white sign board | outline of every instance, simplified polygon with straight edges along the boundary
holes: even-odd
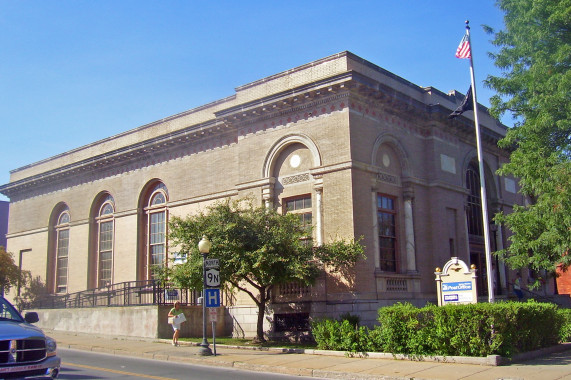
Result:
[[[476,279],[476,269],[470,268],[461,260],[456,257],[452,257],[445,265],[443,270],[438,269],[435,273],[436,277],[438,300],[438,305],[443,306],[449,304],[468,304],[477,302]]]
[[[210,321],[213,322],[217,322],[217,308],[211,308],[207,309],[209,310]]]
[[[204,265],[206,269],[211,268],[218,268],[219,266],[219,260],[217,259],[205,259],[204,261]]]
[[[206,286],[211,287],[218,287],[220,284],[220,277],[219,270],[217,269],[212,268],[207,270],[206,269],[205,277],[206,275],[205,280]]]

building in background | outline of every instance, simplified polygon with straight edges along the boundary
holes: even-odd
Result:
[[[347,312],[360,316],[363,324],[375,323],[378,308],[399,301],[420,305],[437,300],[433,271],[455,256],[478,268],[478,293],[483,296],[487,293],[483,231],[481,212],[480,183],[472,111],[452,120],[447,117],[464,98],[460,93],[445,94],[432,87],[420,87],[347,51],[235,88],[233,95],[12,171],[10,182],[0,187],[0,191],[11,199],[8,248],[14,252],[31,248],[24,268],[44,278],[50,292],[63,294],[125,281],[152,279],[152,266],[164,264],[171,254],[167,237],[168,221],[172,215],[185,216],[221,199],[253,196],[261,204],[287,212],[301,213],[314,227],[315,245],[340,237],[363,237],[367,259],[359,262],[353,272],[341,277],[324,274],[313,287],[304,287],[294,284],[277,288],[272,295],[272,315],[267,316],[268,329],[280,329],[314,316],[335,316]],[[489,115],[481,105],[480,112],[489,213],[510,211],[514,203],[523,203],[514,178],[496,176],[496,170],[508,160],[508,154],[496,145],[507,128]],[[236,294],[227,308],[244,334],[255,331],[256,308],[247,297]],[[493,266],[497,295],[507,295],[511,274],[500,261]],[[492,250],[503,248],[509,232],[496,227],[492,230]]]

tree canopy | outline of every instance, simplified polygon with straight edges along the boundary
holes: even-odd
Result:
[[[3,246],[0,246],[0,295],[3,295],[4,293],[9,291],[12,286],[17,286],[19,282],[21,286],[25,285],[26,279],[28,275],[28,271],[20,271],[19,266],[15,264],[14,260],[11,253],[7,252]]]
[[[499,170],[501,175],[511,174],[520,180],[520,192],[529,200],[528,204],[516,206],[511,214],[497,214],[496,220],[506,225],[513,233],[509,247],[499,253],[510,267],[554,270],[560,264],[566,269],[571,262],[571,172],[571,68],[571,0],[498,0],[497,5],[504,13],[505,29],[497,32],[486,26],[488,31],[495,38],[491,41],[497,50],[490,55],[502,72],[501,76],[489,76],[485,83],[498,93],[491,100],[491,113],[498,118],[505,113],[513,115],[515,125],[500,142],[501,146],[511,150],[510,161]]]
[[[304,225],[298,215],[292,214],[283,215],[264,207],[254,207],[251,200],[229,201],[215,203],[204,211],[183,218],[173,217],[170,223],[170,238],[181,254],[187,257],[186,263],[164,268],[160,276],[184,288],[203,289],[202,257],[198,250],[198,243],[204,234],[213,243],[208,257],[219,259],[221,281],[246,293],[259,308],[256,340],[264,341],[263,326],[266,305],[270,300],[271,292],[277,285],[296,282],[306,285],[311,284],[326,264],[332,271],[342,271],[353,266],[359,257],[363,257],[363,247],[354,240],[348,242],[341,240],[318,247],[313,247],[306,237],[311,236],[311,229]]]

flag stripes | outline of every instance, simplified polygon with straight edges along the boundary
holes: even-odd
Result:
[[[470,58],[471,58],[471,51],[470,46],[469,39],[467,34],[465,34],[462,39],[456,51],[455,57],[463,59]]]

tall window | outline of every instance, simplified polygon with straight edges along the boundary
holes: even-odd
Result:
[[[147,250],[148,254],[147,261],[147,278],[154,278],[154,271],[156,267],[164,265],[166,258],[166,234],[167,212],[166,208],[167,196],[165,184],[159,183],[152,189],[149,199],[148,205],[146,209],[147,221]]]
[[[60,213],[55,227],[56,231],[56,250],[55,287],[56,293],[67,293],[68,273],[69,236],[70,224],[70,215],[67,209]]]
[[[300,220],[305,228],[307,232],[307,236],[303,239],[306,244],[312,244],[311,234],[312,222],[312,207],[311,194],[307,194],[305,195],[289,198],[284,199],[283,203],[284,207],[284,213],[293,213],[299,216]]]
[[[467,211],[468,233],[472,235],[483,236],[482,212],[481,191],[479,172],[477,164],[473,162],[468,167],[466,174],[466,185],[469,192],[467,203]]]
[[[97,270],[98,286],[103,287],[112,283],[113,269],[113,251],[114,229],[114,221],[113,217],[114,211],[114,202],[112,197],[109,194],[104,200],[100,208],[96,220],[98,227],[98,233]]]
[[[379,194],[377,196],[377,212],[379,241],[380,269],[389,272],[396,272],[397,268],[397,247],[396,224],[396,215],[395,198]]]

